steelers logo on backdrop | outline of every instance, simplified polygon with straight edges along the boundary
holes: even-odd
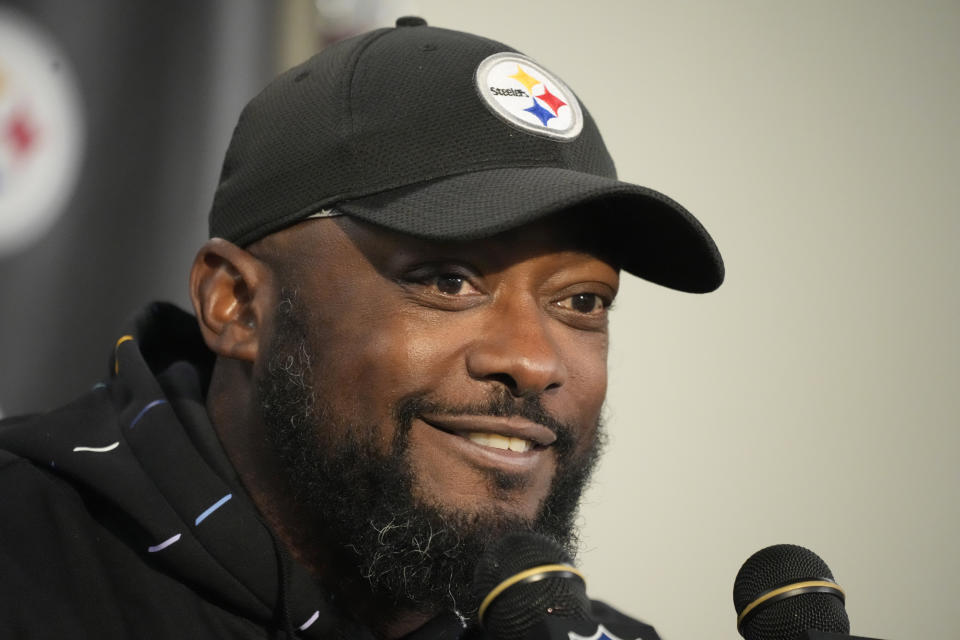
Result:
[[[83,121],[75,77],[65,56],[47,31],[22,13],[0,7],[0,256],[23,250],[46,233],[63,211],[75,185],[80,168],[83,133]]]
[[[493,112],[508,123],[531,133],[564,140],[573,140],[581,133],[583,122],[581,108],[572,91],[558,78],[525,56],[515,53],[506,52],[492,55],[481,62],[476,73],[477,88],[484,101]]]

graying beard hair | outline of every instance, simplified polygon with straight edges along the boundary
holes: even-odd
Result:
[[[433,575],[433,566],[430,548],[434,538],[458,535],[448,526],[434,532],[432,524],[427,539],[422,542],[417,534],[408,538],[407,530],[415,528],[410,517],[399,523],[395,516],[392,520],[381,527],[371,520],[367,523],[377,532],[377,541],[380,547],[366,565],[360,567],[361,575],[375,591],[379,585],[397,583],[403,586],[404,593],[410,593],[410,587],[416,583],[438,584]],[[454,592],[454,578],[452,567],[446,575],[441,578],[446,586],[445,591],[450,607],[460,616],[459,609]],[[352,544],[347,546],[360,557],[360,550]],[[459,540],[453,549],[454,553],[462,547]],[[399,559],[391,560],[391,556]],[[408,539],[411,544],[406,546]]]
[[[302,415],[304,424],[313,416],[316,402],[316,394],[309,380],[309,376],[312,372],[312,359],[306,344],[306,339],[302,338],[299,343],[295,354],[288,354],[285,360],[281,363],[272,358],[268,362],[268,371],[272,374],[276,374],[278,368],[292,385],[304,391],[301,397],[296,398],[294,404],[302,404]],[[277,308],[277,316],[293,314],[294,302],[299,292],[298,288],[288,289],[284,287],[281,291],[281,298]],[[299,428],[303,425],[296,424],[295,416],[291,415],[292,426]]]

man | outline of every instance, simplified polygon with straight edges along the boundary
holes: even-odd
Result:
[[[695,219],[672,200],[643,187],[620,183],[592,118],[566,85],[544,67],[499,43],[404,18],[392,27],[339,43],[276,79],[244,109],[231,142],[210,216],[211,239],[197,254],[189,283],[196,318],[168,305],[152,304],[116,342],[109,378],[73,404],[42,416],[11,419],[0,430],[0,489],[5,512],[0,549],[3,570],[0,630],[24,637],[479,637],[473,572],[483,550],[509,532],[535,530],[573,553],[575,509],[602,443],[600,417],[606,387],[607,311],[617,292],[620,269],[680,290],[704,292],[720,286],[724,268],[713,242]],[[651,628],[597,604],[595,616],[637,637],[656,638]]]

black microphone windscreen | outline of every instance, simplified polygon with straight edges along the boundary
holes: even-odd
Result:
[[[585,620],[590,617],[590,601],[586,594],[584,582],[579,577],[559,571],[548,572],[533,575],[533,581],[518,581],[494,597],[482,615],[481,622],[488,635],[497,640],[521,640],[545,615]],[[505,581],[533,568],[570,564],[570,559],[555,541],[542,535],[530,533],[514,533],[503,537],[499,542],[489,547],[478,562],[475,574],[474,587],[479,599],[485,599]]]
[[[738,627],[745,640],[792,640],[805,631],[812,630],[845,634],[849,634],[849,621],[844,606],[842,591],[834,582],[833,575],[828,566],[815,553],[801,546],[782,544],[765,548],[752,555],[741,568],[734,583],[733,598],[738,618]]]

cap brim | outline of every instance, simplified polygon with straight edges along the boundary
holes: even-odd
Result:
[[[488,237],[526,224],[546,216],[585,206],[609,227],[609,247],[623,269],[649,281],[681,291],[703,293],[715,290],[724,280],[724,265],[715,243],[697,219],[672,199],[654,190],[601,176],[553,167],[523,167],[485,170],[448,177],[340,202],[335,207],[344,213],[407,234],[437,240],[467,240]]]

